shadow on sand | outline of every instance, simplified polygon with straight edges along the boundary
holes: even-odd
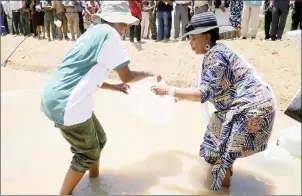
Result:
[[[105,170],[101,170],[101,174],[98,178],[90,179],[86,174],[72,194],[78,195],[147,195],[149,188],[160,184],[159,178],[176,176],[183,171],[183,163],[179,156],[198,162],[197,164],[189,169],[187,176],[189,181],[193,188],[184,187],[178,184],[161,184],[168,192],[178,192],[183,195],[269,195],[274,194],[274,186],[267,180],[260,179],[258,173],[257,175],[250,172],[234,168],[234,174],[232,178],[232,186],[229,188],[221,188],[221,191],[215,192],[210,190],[210,186],[212,183],[211,166],[204,162],[202,158],[179,151],[171,151],[167,152],[161,152],[152,154],[142,161],[127,166],[115,171]],[[161,194],[160,192],[156,193],[151,194]]]

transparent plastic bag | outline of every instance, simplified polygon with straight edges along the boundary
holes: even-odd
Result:
[[[301,124],[298,124],[298,125],[286,128],[286,129],[281,130],[277,138],[277,142],[278,146],[287,150],[291,155],[301,158]]]
[[[139,117],[140,119],[152,124],[160,124],[165,123],[171,119],[175,111],[175,107],[174,98],[167,96],[159,96],[154,94],[151,90],[152,85],[157,83],[155,77],[149,77],[145,79],[131,84],[130,85],[129,95],[127,96],[128,102],[128,106],[131,113]],[[166,87],[168,85],[162,80],[159,84]]]
[[[278,146],[274,143],[270,142],[268,145],[267,149],[264,151],[248,157],[250,163],[257,167],[257,168],[261,168],[266,171],[275,175],[287,176],[292,174],[294,170],[293,166],[292,157],[289,152],[282,148]]]

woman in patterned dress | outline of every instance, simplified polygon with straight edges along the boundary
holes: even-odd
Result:
[[[272,90],[257,75],[253,69],[246,60],[237,53],[222,43],[215,43],[219,38],[219,30],[215,15],[211,12],[194,15],[189,23],[186,27],[186,32],[185,36],[189,35],[191,48],[197,55],[204,55],[199,85],[195,88],[190,89],[170,87],[166,88],[156,85],[152,87],[152,91],[158,95],[168,95],[179,99],[204,103],[209,100],[214,105],[217,111],[213,113],[204,136],[204,140],[200,147],[200,151],[199,155],[205,159],[208,163],[213,165],[212,173],[213,179],[212,190],[218,191],[223,186],[230,186],[230,179],[233,171],[232,166],[237,158],[245,157],[265,150],[267,146],[272,130],[276,107],[274,96]]]
[[[86,23],[89,27],[92,22],[92,15],[98,12],[100,8],[98,2],[91,0],[93,1],[87,1],[85,4],[85,17]]]
[[[234,37],[238,37],[238,39],[241,35],[241,22],[242,16],[243,4],[243,0],[230,0],[230,10],[229,15],[230,25],[236,29],[236,31],[232,32],[232,36]]]

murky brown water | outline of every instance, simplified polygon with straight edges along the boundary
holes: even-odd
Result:
[[[205,116],[201,114],[199,104],[181,102],[176,105],[175,114],[168,122],[158,125],[139,120],[137,116],[131,114],[125,105],[125,97],[117,93],[101,91],[95,95],[95,100],[102,100],[96,103],[95,111],[107,134],[108,142],[101,155],[101,173],[98,179],[91,180],[86,175],[75,190],[73,194],[82,195],[120,195],[141,194],[189,195],[260,195],[301,194],[301,160],[296,160],[293,167],[295,171],[292,176],[286,176],[268,175],[264,169],[254,167],[245,159],[236,161],[234,167],[234,174],[232,178],[232,184],[229,189],[223,188],[218,192],[214,192],[209,189],[212,182],[210,166],[203,159],[198,156],[199,146],[201,142],[207,122]],[[1,141],[3,147],[1,151],[2,164],[1,173],[3,189],[5,194],[57,194],[59,190],[72,155],[69,150],[69,146],[45,116],[40,111],[41,93],[39,89],[43,88],[37,85],[37,90],[29,91],[23,90],[31,88],[25,87],[19,92],[1,93],[2,102],[1,109],[2,114],[1,119],[2,136]],[[116,103],[114,108],[109,104],[112,100]],[[20,161],[27,169],[19,167]],[[52,172],[45,173],[50,167]],[[38,156],[40,162],[34,161]],[[48,179],[44,183],[43,179]]]
[[[116,171],[103,170],[99,178],[91,180],[88,176],[85,176],[73,194],[98,195],[119,195],[124,194],[128,195],[133,194],[137,195],[142,194],[165,194],[194,195],[271,195],[275,194],[275,186],[271,181],[260,174],[248,170],[244,170],[240,168],[234,168],[234,174],[232,178],[232,184],[230,188],[221,188],[221,190],[217,192],[211,191],[209,188],[212,182],[212,177],[209,165],[203,161],[199,157],[190,155],[180,151],[169,151],[171,152],[154,153],[141,162],[134,163],[124,167]],[[184,161],[194,161],[194,166],[190,167],[188,173],[182,175],[181,173],[185,170]],[[179,180],[188,181],[188,186],[185,182],[183,186]],[[160,179],[167,178],[165,182]]]

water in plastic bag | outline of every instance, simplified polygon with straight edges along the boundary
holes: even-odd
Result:
[[[287,150],[291,155],[301,158],[301,124],[297,124],[296,126],[289,127],[285,129],[281,130],[277,138],[278,142],[278,146]]]
[[[139,117],[140,119],[152,124],[158,124],[167,123],[171,118],[174,114],[175,108],[174,98],[167,96],[159,96],[154,94],[151,90],[153,84],[157,83],[156,78],[152,77],[149,77],[145,79],[131,84],[130,85],[129,95],[127,96],[128,102],[128,106],[131,113]],[[158,83],[163,86],[167,86],[167,84],[163,81]]]
[[[274,143],[270,142],[266,150],[262,152],[256,154],[246,158],[249,159],[249,163],[253,164],[256,168],[261,168],[272,174],[276,175],[287,176],[292,174],[294,170],[293,166],[292,157],[289,152],[282,148],[278,146]]]

